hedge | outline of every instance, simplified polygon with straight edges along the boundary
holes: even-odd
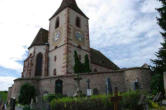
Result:
[[[51,110],[113,110],[113,103],[109,100],[111,99],[111,95],[96,95],[98,96],[84,97],[74,97],[76,98],[70,97],[66,97],[59,99],[54,99],[50,102],[51,108]],[[121,93],[122,99],[119,103],[119,108],[122,108],[126,110],[126,109],[131,110],[141,110],[143,109],[142,106],[138,106],[138,102],[140,98],[141,94],[140,92],[136,91],[129,91],[131,92],[127,92],[122,94]]]
[[[113,107],[113,104],[108,100],[110,100],[110,96],[100,95],[98,96],[93,96],[89,98],[88,97],[80,98],[70,98],[68,97],[60,99],[55,99],[51,101],[51,110],[93,110],[95,107],[95,110],[111,110],[109,109]]]

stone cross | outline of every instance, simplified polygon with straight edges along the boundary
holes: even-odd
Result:
[[[87,79],[87,86],[89,90],[90,88],[90,81],[91,80]]]
[[[115,103],[114,104],[114,110],[118,110],[118,105],[119,101],[123,98],[120,96],[118,96],[118,88],[116,86],[115,89],[114,95],[115,96],[111,97],[111,102]]]
[[[80,96],[81,94],[80,85],[80,81],[83,79],[81,78],[79,73],[77,73],[77,75],[74,79],[77,83],[77,96]]]

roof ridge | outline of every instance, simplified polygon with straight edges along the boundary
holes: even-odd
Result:
[[[29,48],[28,49],[32,47],[32,46],[39,45],[45,45],[45,43],[48,43],[48,30],[44,29],[45,28],[40,28],[37,34],[36,35],[36,36],[32,42]]]

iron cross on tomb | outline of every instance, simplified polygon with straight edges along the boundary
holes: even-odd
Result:
[[[118,96],[118,88],[116,86],[115,89],[114,95],[115,96],[111,97],[111,102],[115,103],[114,104],[114,110],[118,110],[118,104],[119,102],[122,98],[122,96]]]

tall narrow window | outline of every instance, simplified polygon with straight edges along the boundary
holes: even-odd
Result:
[[[81,19],[78,17],[76,17],[76,26],[80,28],[81,26]]]
[[[43,57],[42,53],[39,53],[36,58],[36,63],[35,76],[41,76],[42,74],[42,64],[43,60],[42,62],[43,58]]]
[[[55,29],[58,28],[60,23],[59,22],[59,17],[57,17],[55,25]]]
[[[56,69],[54,69],[53,73],[56,77]]]
[[[56,63],[57,58],[58,57],[54,56],[54,60]]]

